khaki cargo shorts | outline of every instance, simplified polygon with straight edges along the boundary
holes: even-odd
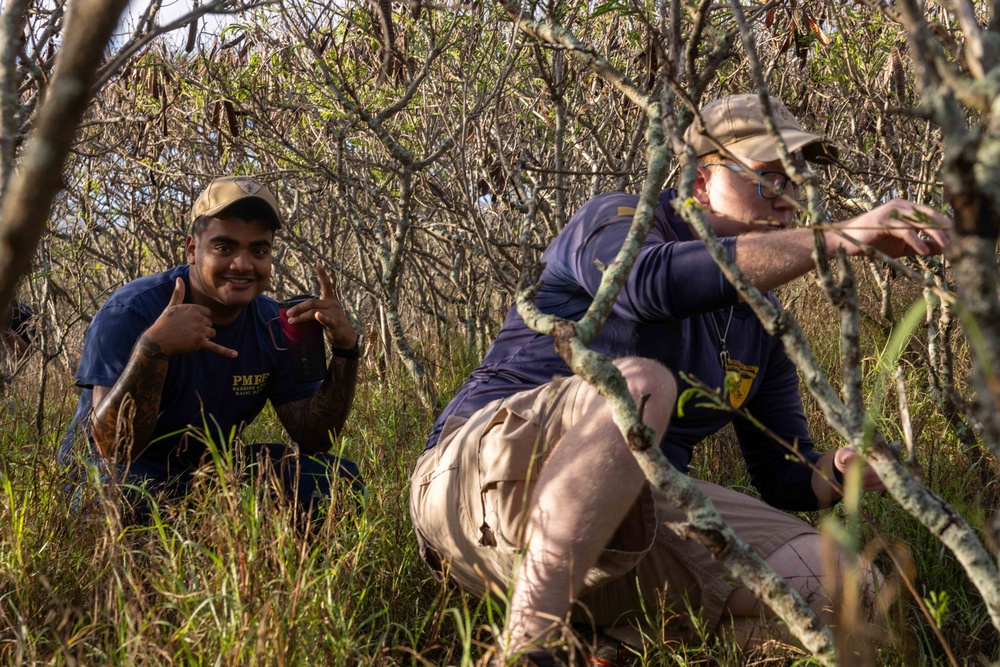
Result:
[[[446,575],[466,590],[480,596],[493,589],[507,594],[520,558],[526,511],[535,479],[544,466],[548,450],[560,440],[585,381],[572,376],[488,404],[467,419],[452,417],[446,421],[437,445],[420,455],[411,482],[410,512],[422,555],[438,576]],[[734,589],[728,572],[700,544],[678,538],[665,524],[686,518],[658,491],[646,483],[635,504],[594,568],[588,572],[573,614],[574,622],[607,627],[656,618],[661,609],[669,636],[691,639],[694,627],[688,609],[698,612],[701,626],[712,631],[719,623],[725,603]],[[764,558],[794,537],[817,531],[795,517],[745,495],[710,483],[694,480],[730,526]],[[580,480],[580,494],[588,493],[587,480]]]

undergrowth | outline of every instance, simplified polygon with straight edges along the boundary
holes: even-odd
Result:
[[[388,363],[378,376],[369,359],[348,426],[336,447],[360,464],[368,489],[358,511],[355,498],[342,489],[314,523],[302,522],[265,477],[244,483],[238,465],[220,455],[185,502],[156,506],[149,526],[123,526],[115,494],[91,480],[86,502],[75,507],[67,474],[55,465],[56,444],[72,413],[70,381],[49,383],[42,437],[34,430],[34,401],[22,399],[36,390],[37,373],[21,373],[3,398],[3,428],[0,432],[0,662],[7,664],[124,665],[149,664],[280,665],[482,665],[487,661],[504,616],[503,600],[480,601],[435,580],[420,559],[408,514],[408,477],[433,420],[402,370]],[[962,664],[978,665],[997,659],[997,635],[980,600],[952,557],[888,497],[868,495],[855,516],[842,508],[802,517],[818,525],[831,518],[842,525],[857,525],[854,541],[887,574],[885,626],[866,639],[874,665],[947,665],[947,650]],[[921,458],[933,489],[955,505],[978,527],[998,505],[996,471],[981,461],[976,468],[929,403],[922,410]],[[664,644],[647,628],[647,643],[638,649],[645,665],[812,664],[793,648],[747,655],[730,642],[707,635],[691,645]],[[723,432],[697,450],[693,474],[751,492],[732,433]],[[285,437],[272,412],[267,411],[242,434],[245,441],[275,441]],[[451,396],[475,361],[459,353],[438,391]],[[838,444],[818,427],[819,449]],[[665,620],[652,610],[647,625],[655,629]]]

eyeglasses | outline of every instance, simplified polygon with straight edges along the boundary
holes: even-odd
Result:
[[[783,172],[771,171],[754,171],[761,179],[757,184],[758,193],[763,199],[770,200],[776,199],[782,195],[792,179]],[[740,166],[726,163],[710,162],[700,165],[703,167],[716,166],[720,166],[736,172],[744,173],[747,171]]]

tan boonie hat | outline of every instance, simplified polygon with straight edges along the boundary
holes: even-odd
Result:
[[[779,159],[778,148],[767,129],[759,96],[755,94],[729,96],[709,103],[700,110],[705,129],[704,133],[697,131],[697,119],[686,131],[685,140],[693,146],[698,157],[719,150],[716,143],[710,140],[710,136],[734,155],[740,158],[758,162],[771,162]],[[828,164],[836,160],[839,152],[836,146],[818,136],[804,131],[798,121],[780,101],[769,96],[770,106],[775,122],[775,127],[790,151],[802,150],[804,159],[817,163]]]
[[[202,216],[215,216],[235,203],[246,200],[256,200],[261,211],[273,225],[275,229],[281,226],[278,202],[270,190],[258,180],[248,176],[231,176],[214,179],[195,202],[191,211],[191,222]]]

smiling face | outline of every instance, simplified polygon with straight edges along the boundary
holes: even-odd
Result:
[[[187,237],[185,248],[188,263],[191,267],[189,277],[194,303],[208,307],[212,312],[212,321],[217,324],[226,324],[233,321],[244,307],[269,286],[272,267],[272,247],[274,233],[270,222],[252,218],[248,220],[238,217],[224,215],[209,219],[206,225]]]
[[[797,212],[796,207],[785,198],[765,199],[759,195],[757,182],[751,175],[720,166],[699,167],[695,190],[695,199],[709,211],[711,224],[719,236],[730,236],[751,231],[760,231],[789,226],[794,222]],[[780,161],[766,162],[742,160],[752,171],[785,172]],[[709,162],[722,162],[736,164],[731,160],[706,156],[698,160],[700,165]],[[784,193],[793,199],[798,195],[794,183],[790,182]]]

